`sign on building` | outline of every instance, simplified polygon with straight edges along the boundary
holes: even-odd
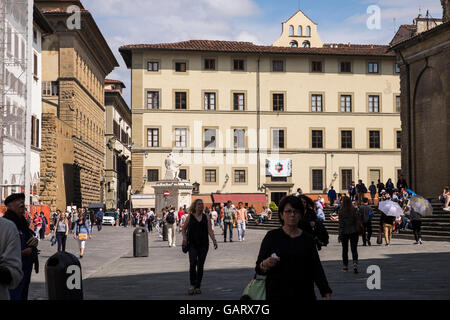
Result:
[[[292,159],[266,159],[266,176],[279,177],[291,177],[292,175]]]

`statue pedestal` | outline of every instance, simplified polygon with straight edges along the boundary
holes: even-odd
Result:
[[[189,181],[185,180],[178,181],[172,180],[161,180],[156,183],[153,187],[155,196],[155,206],[156,214],[161,214],[163,207],[173,206],[177,210],[185,205],[187,207],[191,206],[192,198],[193,185]],[[168,190],[170,194],[168,197],[164,197],[164,192]]]

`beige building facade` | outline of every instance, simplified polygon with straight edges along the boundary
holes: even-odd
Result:
[[[166,44],[130,45],[121,47],[120,51],[132,73],[132,100],[133,146],[132,189],[138,192],[149,192],[149,187],[164,176],[164,160],[171,151],[182,163],[182,177],[199,184],[199,193],[267,193],[269,201],[277,202],[283,195],[294,192],[298,186],[306,193],[325,193],[332,184],[336,190],[345,192],[351,182],[361,179],[367,184],[390,178],[395,182],[401,166],[399,137],[401,132],[399,76],[394,53],[386,53],[387,46],[329,44],[322,46],[313,22],[300,11],[284,23],[282,36],[275,43],[280,46],[259,46],[246,42],[212,41],[190,41]],[[311,25],[310,47],[291,46],[292,37],[284,31],[287,25]],[[270,166],[275,165],[281,176],[266,173],[266,163]],[[292,171],[280,164],[286,160],[292,161]]]

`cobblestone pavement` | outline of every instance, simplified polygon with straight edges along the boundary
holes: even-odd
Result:
[[[149,235],[149,257],[134,258],[132,250],[132,236],[133,228],[119,228],[104,226],[101,232],[94,231],[94,238],[87,242],[85,256],[81,261],[85,299],[126,299],[221,300],[239,299],[244,288],[254,274],[254,268],[261,241],[267,231],[260,230],[247,230],[245,242],[238,242],[236,228],[234,232],[234,242],[223,243],[223,237],[219,228],[215,230],[219,248],[215,251],[211,245],[206,261],[201,295],[187,296],[187,290],[189,283],[189,265],[188,256],[181,251],[181,234],[177,234],[177,247],[169,247],[155,232]],[[341,248],[336,236],[330,236],[330,244],[319,252],[328,280],[333,291],[333,299],[447,299],[450,295],[450,273],[447,268],[450,263],[450,242],[427,242],[422,245],[415,245],[409,240],[394,239],[389,247],[374,245],[370,247],[358,247],[360,263],[360,274],[342,271]],[[41,270],[39,274],[33,273],[29,296],[31,300],[46,299],[44,270],[46,261],[56,250],[56,246],[51,247],[49,240],[40,241],[39,247],[42,251],[40,256]],[[381,270],[381,290],[369,290],[366,283],[369,275],[366,271],[369,265],[378,265]],[[68,238],[67,251],[78,255],[78,244],[73,238]]]

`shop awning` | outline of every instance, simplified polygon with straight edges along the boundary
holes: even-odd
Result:
[[[217,194],[213,193],[212,195],[214,203],[225,203],[229,200],[230,200],[234,203],[242,202],[245,203],[267,203],[267,198],[266,194],[259,193],[241,194]]]
[[[203,201],[206,206],[207,205],[211,205],[212,203],[211,193],[206,195],[192,195],[192,202],[193,202],[198,199],[204,200]]]

